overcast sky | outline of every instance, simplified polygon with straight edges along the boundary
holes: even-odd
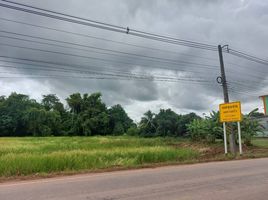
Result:
[[[75,92],[88,93],[100,91],[103,95],[103,99],[107,105],[121,104],[132,118],[139,120],[143,113],[150,109],[156,113],[161,108],[170,108],[179,113],[195,112],[201,115],[218,108],[218,104],[223,102],[222,88],[215,81],[220,72],[217,52],[196,49],[139,38],[130,35],[97,29],[29,14],[0,7],[0,56],[8,56],[14,59],[0,58],[0,95],[8,95],[12,92],[28,94],[32,98],[41,99],[43,94],[56,93],[63,101],[70,94]],[[15,0],[19,2],[73,15],[116,25],[164,35],[216,45],[221,44],[228,44],[231,48],[244,51],[262,58],[267,59],[268,33],[268,1],[260,0],[99,0]],[[243,111],[247,112],[258,107],[262,113],[263,106],[258,96],[268,94],[267,79],[268,66],[263,65],[238,58],[228,54],[224,54],[227,78],[230,85],[230,97],[231,101],[241,100]],[[60,41],[140,55],[161,58],[156,60],[105,51],[31,38],[11,33],[16,33]],[[174,82],[142,80],[123,80],[116,76],[123,73],[149,77],[170,77],[177,79],[188,79],[188,81],[180,81]],[[16,60],[13,58],[31,59],[63,64],[67,66],[59,66],[29,62]],[[80,34],[80,35],[60,32],[55,30],[35,27],[24,24],[7,21],[7,19]],[[104,73],[114,74],[109,77],[114,80],[84,78],[89,76],[99,77]],[[50,70],[65,67],[76,71],[61,72]],[[192,79],[208,81],[200,83],[191,81]],[[165,62],[170,59],[176,62]],[[28,41],[33,40],[40,43]],[[36,76],[47,76],[41,78]]]

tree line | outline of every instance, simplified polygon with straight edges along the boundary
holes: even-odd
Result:
[[[152,137],[157,136],[183,136],[187,135],[188,125],[195,119],[201,119],[194,113],[180,115],[169,109],[161,109],[158,115],[148,110],[137,125],[127,114],[121,105],[115,105],[108,108],[102,100],[101,93],[84,94],[76,93],[70,95],[66,100],[66,106],[60,101],[58,97],[54,94],[43,95],[41,102],[38,102],[27,95],[23,94],[12,93],[8,97],[4,96],[0,96],[0,136],[83,136],[106,135],[121,135],[125,134],[132,135],[136,135]]]

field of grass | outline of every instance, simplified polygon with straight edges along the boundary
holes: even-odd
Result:
[[[0,138],[0,177],[24,176],[31,175],[38,175],[40,176],[48,174],[80,172],[87,172],[101,169],[116,168],[120,167],[125,168],[135,167],[149,164],[171,162],[182,162],[196,159],[200,156],[198,151],[186,146],[178,147],[182,141],[175,139],[163,139],[157,138],[151,139],[131,137],[61,137],[39,138],[32,138]]]
[[[211,144],[193,143],[187,140],[168,138],[142,138],[122,136],[123,137],[54,137],[40,138],[36,137],[16,138],[0,138],[0,180],[4,181],[8,178],[17,177],[43,177],[60,174],[69,174],[104,170],[134,168],[144,166],[151,166],[175,163],[177,164],[184,163],[190,163],[247,158],[268,157],[268,139],[258,138],[253,141],[254,146],[248,147],[244,147],[244,152],[243,156],[235,156],[231,155],[225,156],[223,152],[223,144],[219,142],[215,144]]]

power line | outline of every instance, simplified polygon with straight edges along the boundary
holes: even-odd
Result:
[[[2,1],[21,6],[31,8],[37,10],[44,11],[50,13],[76,19],[89,22],[106,26],[117,29],[120,29],[124,31],[128,30],[127,34],[129,34],[131,33],[129,28],[128,27],[126,28],[121,26],[113,25],[108,23],[104,23],[99,21],[89,19],[63,13],[37,7],[25,4],[15,2],[7,0],[2,0]],[[135,29],[131,29],[131,31],[142,34],[149,35],[157,37],[169,39],[182,42],[185,42],[197,45],[206,46],[208,47],[209,46],[213,48],[216,46],[212,45],[211,45],[203,43],[180,39],[162,35],[150,33],[149,32],[141,31]]]
[[[89,79],[99,79],[118,80],[133,80],[146,81],[165,82],[175,83],[180,82],[184,82],[188,84],[191,83],[191,84],[206,85],[212,85],[208,83],[208,82],[200,80],[188,79],[174,79],[174,80],[158,78],[153,78],[147,79],[149,78],[130,77],[113,77],[102,75],[104,76],[88,76],[90,75],[84,76],[68,76],[60,74],[42,74],[26,73],[28,74],[21,73],[11,72],[13,73],[7,72],[0,72],[0,74],[6,74],[15,75],[13,74],[22,75],[26,75],[24,76],[4,76],[0,77],[1,78],[62,78]]]
[[[125,52],[114,50],[102,48],[86,45],[79,44],[77,43],[62,41],[58,40],[39,37],[23,34],[0,30],[0,32],[10,34],[22,36],[32,38],[39,39],[47,41],[60,43],[65,44],[82,47],[104,51],[105,51],[132,56],[138,57],[141,59],[148,61],[156,61],[164,63],[175,64],[188,64],[192,65],[205,66],[206,68],[211,67],[215,68],[217,66],[213,65],[200,63],[189,62],[180,60],[175,60],[157,57],[138,54],[136,54]],[[16,37],[6,36],[0,35],[0,37],[17,40],[47,45],[60,47],[62,48],[66,48],[70,49],[70,47],[65,46],[56,44],[54,43],[39,42],[39,41],[25,39]],[[72,47],[72,49],[100,54],[116,56],[120,56],[119,55],[110,53],[105,53],[101,52],[91,51],[84,49]]]
[[[127,65],[133,66],[133,63],[119,61],[110,59],[94,57],[92,56],[87,56],[75,54],[61,52],[57,51],[47,50],[36,48],[21,46],[17,45],[13,45],[5,43],[0,43],[0,45],[5,46],[11,47],[14,48],[25,49],[33,51],[38,51],[48,53],[57,54],[65,56],[69,56],[81,58],[93,60],[97,60],[103,62],[107,62],[109,63],[112,62]],[[154,65],[155,68],[165,69],[174,70],[178,70],[178,69],[162,67],[163,66]],[[136,64],[136,66],[147,67],[151,67],[153,66],[142,64]],[[208,66],[199,66],[199,68],[207,68],[212,69]],[[192,66],[191,66],[183,64],[183,66],[194,67]],[[217,70],[216,67],[215,70]]]
[[[240,58],[246,59],[250,61],[265,65],[268,65],[268,60],[266,60],[259,58],[256,57],[242,52],[231,49],[229,49],[229,53],[232,55],[236,56]]]
[[[20,67],[8,65],[4,65],[0,64],[0,68],[8,68],[24,70],[34,70],[43,71],[48,72],[46,71],[54,72],[73,73],[86,74],[101,75],[117,77],[137,78],[144,79],[157,79],[176,80],[188,80],[186,79],[202,82],[211,82],[203,79],[194,79],[191,77],[186,77],[184,76],[180,78],[178,77],[173,77],[150,75],[139,74],[125,73],[116,73],[116,75],[114,71],[113,73],[102,72],[94,70],[86,70],[88,71],[80,70],[76,70],[63,68],[47,66],[46,68],[26,67]],[[30,64],[23,64],[28,66]]]
[[[88,67],[98,68],[103,66],[100,66],[84,65],[73,64],[58,62],[47,61],[35,59],[26,58],[16,57],[10,56],[0,55],[0,58],[9,59],[19,60],[21,61],[35,63],[39,63],[52,65],[56,65],[60,66],[73,68],[88,69]],[[7,62],[11,62],[19,64],[23,64],[21,63],[20,63],[12,61],[4,61]],[[177,71],[179,70],[171,69],[169,70]],[[189,72],[188,69],[187,72]],[[106,65],[105,68],[107,67]],[[166,69],[168,68],[163,68]],[[118,72],[120,72],[119,70]],[[180,72],[182,72],[181,70]]]
[[[4,62],[18,64],[36,67],[40,67],[45,69],[45,70],[49,69],[56,70],[64,70],[81,73],[93,73],[97,71],[97,73],[103,73],[103,71],[97,70],[88,69],[88,67],[91,67],[98,68],[102,66],[93,66],[75,65],[65,64],[67,63],[50,62],[46,61],[29,59],[12,57],[6,56],[0,56],[0,57],[8,59],[12,59],[24,61],[29,62],[32,64],[21,62],[15,61],[0,60]],[[105,73],[110,72],[110,73],[123,74],[125,77],[126,75],[133,76],[141,76],[147,78],[153,78],[153,77],[169,79],[186,78],[198,78],[198,80],[201,80],[207,82],[211,82],[206,79],[208,78],[204,79],[203,77],[193,77],[185,76],[185,75],[181,77],[164,76],[163,74],[160,75],[156,74],[152,74],[146,75],[145,73],[139,74],[141,73],[125,72],[120,71],[112,69],[114,70],[109,70],[105,69]],[[43,65],[37,64],[33,64],[31,63],[43,63],[41,64]],[[10,67],[13,68],[20,68],[18,67]],[[42,64],[47,64],[45,65]]]
[[[49,65],[32,64],[14,61],[0,60],[1,61],[7,63],[19,64],[22,65],[33,66],[33,68],[16,67],[12,66],[11,65],[10,68],[27,69],[31,69],[38,70],[41,68],[43,68],[43,70],[51,69],[62,70],[67,70],[71,72],[84,73],[90,72],[89,73],[97,71],[102,71],[100,70],[95,70],[89,69],[86,67],[103,68],[104,68],[106,73],[107,72],[108,72],[124,74],[136,76],[137,75],[148,77],[151,77],[160,74],[155,74],[155,73],[151,75],[141,74],[119,70],[107,70],[106,68],[108,67],[98,66],[87,66],[87,67],[79,65],[72,65],[74,66],[68,65],[68,66],[63,64],[59,65],[59,63],[57,63],[57,65],[50,66],[51,64],[50,62]],[[166,76],[160,75],[162,76],[160,77],[168,77]],[[37,62],[35,61],[30,61],[33,62]],[[66,66],[69,67],[69,68],[66,68]],[[4,66],[2,65],[0,65],[0,66]],[[5,66],[8,67],[10,67],[9,66]],[[62,67],[59,67],[60,65]],[[75,69],[72,69],[73,67]],[[41,63],[43,63],[42,61]],[[72,68],[70,68],[71,66]]]
[[[233,49],[229,49],[229,51],[237,53],[248,57],[254,59],[259,60],[266,63],[267,64],[268,64],[268,60],[266,60],[261,58],[255,57],[257,56],[250,55],[241,51],[238,51]]]
[[[186,40],[179,39],[150,33],[145,32],[136,30],[131,30],[128,28],[121,27],[106,23],[99,22],[95,21],[66,14],[49,10],[31,6],[24,4],[8,1],[0,0],[3,2],[8,2],[9,4],[6,4],[0,3],[0,6],[3,7],[24,12],[33,14],[46,17],[55,19],[68,22],[102,29],[115,32],[122,33],[144,38],[158,41],[172,44],[181,45],[189,47],[202,49],[204,50],[217,51],[217,47],[213,45]],[[13,5],[17,5],[25,7],[27,8],[25,8],[14,6]],[[10,4],[14,4],[12,5],[8,5]],[[34,9],[36,10],[31,10]]]
[[[191,54],[182,53],[180,52],[163,49],[150,47],[146,46],[139,45],[125,42],[112,40],[110,39],[98,37],[86,34],[78,33],[73,32],[55,28],[53,28],[41,25],[37,25],[20,21],[18,21],[0,17],[0,20],[5,21],[21,24],[37,28],[45,29],[72,35],[81,37],[94,39],[104,41],[122,45],[145,49],[155,51],[172,54],[190,57],[193,57],[208,60],[218,61],[218,59],[216,59],[208,57],[199,56]]]
[[[66,71],[77,73],[90,73],[98,71],[98,72],[102,70],[94,70],[86,68],[85,67],[81,69],[79,65],[79,69],[76,64],[72,67],[75,69],[70,68],[72,66],[68,65],[67,67],[70,67],[66,69],[66,65],[60,65],[60,67],[55,65],[53,66],[47,65],[33,64],[20,62],[14,61],[0,60],[1,61],[7,63],[19,64],[21,65],[32,66],[31,68],[27,67],[25,67],[19,66],[21,67],[16,66],[4,65],[0,65],[0,66],[10,68],[24,69],[41,70],[52,70],[52,72],[55,68],[55,71],[61,70]],[[116,70],[109,70],[105,69],[105,72],[117,73],[130,75],[134,76],[139,75],[141,75],[145,77],[149,77],[149,75],[144,74],[140,74],[129,72],[120,71]],[[97,67],[95,66],[87,66],[90,67]],[[97,66],[100,67],[102,66]],[[161,76],[164,77],[166,76]],[[152,77],[151,75],[150,77]]]
[[[247,96],[250,97],[255,98],[260,96],[262,94],[258,93],[253,93],[241,91],[235,90],[237,89],[230,88],[230,90],[229,91],[234,94]]]

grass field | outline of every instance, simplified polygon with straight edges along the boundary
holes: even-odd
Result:
[[[141,138],[124,136],[122,137],[59,137],[35,138],[31,137],[25,138],[0,138],[0,181],[11,177],[43,177],[60,174],[68,174],[104,170],[128,168],[134,168],[144,166],[153,166],[161,164],[203,162],[217,160],[226,160],[238,158],[245,158],[268,157],[268,139],[255,139],[252,147],[244,147],[244,153],[243,157],[235,157],[231,155],[224,156],[222,143],[217,143],[212,145],[193,143],[187,140],[168,138]]]
[[[147,139],[131,137],[52,137],[48,138],[0,138],[0,177],[20,176],[51,173],[68,172],[80,172],[101,169],[120,167],[129,168],[147,164],[169,162],[181,162],[195,159],[199,156],[199,152],[188,147],[176,148],[173,146],[179,144],[181,140],[169,139]]]

